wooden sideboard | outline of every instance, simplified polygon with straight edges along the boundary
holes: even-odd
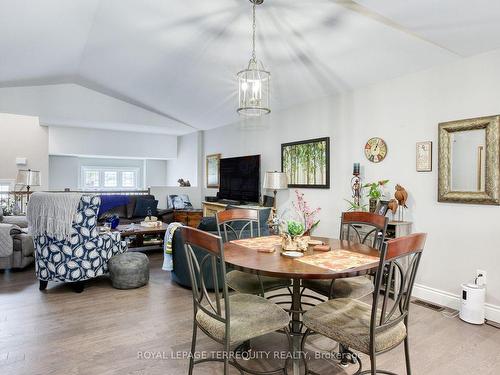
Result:
[[[412,222],[402,221],[389,221],[386,232],[386,239],[391,239],[400,237],[408,235],[412,233]]]
[[[173,217],[174,222],[178,222],[190,227],[197,228],[203,216],[203,211],[199,209],[191,209],[187,210],[174,210]]]

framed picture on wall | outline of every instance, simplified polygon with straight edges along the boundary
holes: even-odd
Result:
[[[416,172],[432,172],[432,141],[425,141],[423,142],[416,142]]]
[[[212,154],[206,156],[206,184],[207,188],[219,188],[219,167],[221,154]]]
[[[288,179],[288,187],[309,188],[323,188],[328,189],[330,186],[330,137],[320,138],[281,144],[281,162],[282,172],[286,172]]]

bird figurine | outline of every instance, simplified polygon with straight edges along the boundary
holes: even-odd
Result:
[[[391,199],[388,204],[388,209],[390,209],[394,216],[396,214],[398,207],[398,201],[395,199]]]
[[[395,191],[394,195],[399,205],[405,207],[403,208],[407,208],[406,202],[407,202],[408,197],[408,193],[403,186],[402,186],[398,184],[395,187]]]

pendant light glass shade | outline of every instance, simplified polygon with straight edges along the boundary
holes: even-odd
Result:
[[[256,50],[255,46],[256,36],[256,5],[262,4],[264,0],[249,0],[253,3],[252,10],[252,56],[248,64],[247,68],[241,71],[237,75],[238,80],[239,102],[237,113],[248,116],[258,116],[270,113],[270,72],[266,71],[261,61],[256,58]]]
[[[269,103],[270,95],[270,72],[266,71],[260,61],[255,61],[252,59],[249,63],[247,69],[241,71],[237,74],[239,85],[239,100],[238,113],[248,116],[259,116],[263,114],[267,114],[271,112]]]

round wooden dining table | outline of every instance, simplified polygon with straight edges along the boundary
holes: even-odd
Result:
[[[249,246],[242,243],[247,243],[253,239],[242,241],[231,241],[224,244],[224,260],[234,269],[249,273],[267,276],[292,279],[291,324],[291,332],[293,344],[292,362],[293,366],[293,375],[298,375],[300,370],[300,361],[301,353],[300,343],[302,335],[301,312],[301,279],[327,279],[331,280],[368,274],[374,272],[378,265],[379,253],[377,249],[358,243],[348,241],[322,237],[312,237],[330,246],[332,257],[336,252],[340,255],[346,251],[377,258],[372,262],[344,270],[337,271],[299,261],[295,258],[284,257],[280,251],[269,252],[269,248],[259,249],[258,245]],[[303,256],[317,255],[325,251],[313,251],[313,246],[310,246]]]

